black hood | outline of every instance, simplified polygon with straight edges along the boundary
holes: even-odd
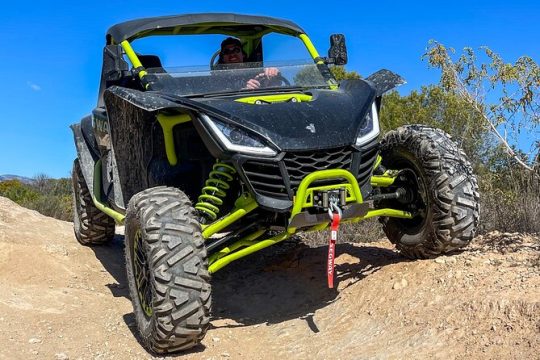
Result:
[[[376,89],[369,83],[362,80],[343,81],[339,90],[311,90],[312,100],[308,102],[286,102],[256,105],[235,101],[230,98],[206,98],[196,99],[201,111],[212,117],[241,126],[254,132],[269,140],[283,151],[320,149],[340,147],[354,144],[358,133],[376,96]]]

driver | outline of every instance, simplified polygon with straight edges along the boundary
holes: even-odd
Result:
[[[218,60],[218,64],[223,64],[227,65],[232,64],[239,64],[244,63],[244,59],[248,56],[242,51],[242,45],[239,39],[231,37],[227,37],[221,44],[221,48]],[[245,84],[245,88],[250,89],[257,89],[261,87],[261,80],[266,79],[270,80],[281,74],[277,68],[265,68],[263,72],[248,80]]]

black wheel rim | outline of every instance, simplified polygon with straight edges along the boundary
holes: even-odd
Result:
[[[403,219],[395,218],[394,220],[401,224],[401,228],[408,233],[414,233],[422,229],[429,215],[430,199],[428,193],[424,174],[415,163],[415,161],[410,159],[407,155],[402,154],[398,157],[392,163],[387,165],[390,169],[399,169],[400,173],[393,185],[387,190],[394,191],[400,187],[406,190],[407,194],[398,200],[385,201],[383,206],[411,212],[415,216],[411,219]]]
[[[135,235],[133,245],[133,272],[139,300],[142,310],[147,317],[151,317],[153,313],[152,306],[152,285],[150,279],[150,271],[148,263],[148,258],[143,245],[143,238],[140,230],[138,230]]]
[[[411,228],[417,228],[422,227],[426,219],[429,206],[429,200],[425,183],[422,175],[417,172],[414,168],[409,167],[401,170],[400,181],[407,191],[410,202],[406,203],[404,209],[416,215],[411,219],[399,219],[399,221],[404,223]]]

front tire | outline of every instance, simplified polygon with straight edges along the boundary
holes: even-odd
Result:
[[[139,332],[143,343],[148,349],[157,353],[166,353],[188,349],[200,343],[206,333],[210,319],[211,290],[208,270],[207,255],[196,214],[187,196],[177,188],[157,187],[145,190],[137,194],[130,200],[126,214],[125,249],[127,275],[134,312]]]
[[[410,258],[429,258],[461,248],[470,243],[476,233],[479,220],[479,195],[477,181],[466,155],[444,131],[420,125],[409,125],[387,132],[381,143],[382,164],[386,169],[401,170],[395,185],[400,186],[407,191],[406,202],[395,201],[383,205],[413,212],[418,215],[413,219],[382,218],[383,228],[390,241],[395,244],[402,254]]]

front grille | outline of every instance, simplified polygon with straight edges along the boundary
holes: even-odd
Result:
[[[241,165],[246,178],[255,192],[261,195],[279,199],[292,199],[296,192],[300,183],[307,175],[316,171],[328,169],[342,169],[349,170],[357,179],[358,183],[362,189],[369,182],[378,153],[378,140],[375,139],[357,149],[350,147],[329,149],[312,152],[287,152],[280,161],[252,160],[247,160]],[[318,181],[312,186],[319,186],[342,182],[341,178],[336,180],[324,180]]]
[[[318,151],[314,152],[292,152],[286,153],[282,160],[277,162],[264,161],[258,160],[248,160],[242,164],[243,171],[247,179],[255,191],[261,195],[284,199],[292,199],[297,190],[300,183],[305,176],[315,171],[329,169],[345,169],[355,173],[353,166],[353,158],[355,151],[351,148],[339,148]],[[340,183],[339,179],[335,180],[325,180],[316,182],[314,185],[328,185],[334,183]]]
[[[370,181],[371,176],[374,164],[379,153],[378,143],[376,140],[372,142],[363,146],[360,150],[360,159],[356,176],[358,183],[361,187],[365,184]]]
[[[342,148],[337,149],[331,149],[322,151],[314,152],[287,153],[283,159],[290,181],[293,192],[295,193],[302,179],[307,175],[315,171],[329,169],[342,169],[351,170],[352,158],[352,149]],[[319,182],[315,185],[324,185],[329,184],[333,181],[327,181],[323,182]]]
[[[278,162],[267,162],[248,160],[242,166],[244,173],[256,192],[262,195],[280,198],[289,198],[283,175],[280,170]]]

